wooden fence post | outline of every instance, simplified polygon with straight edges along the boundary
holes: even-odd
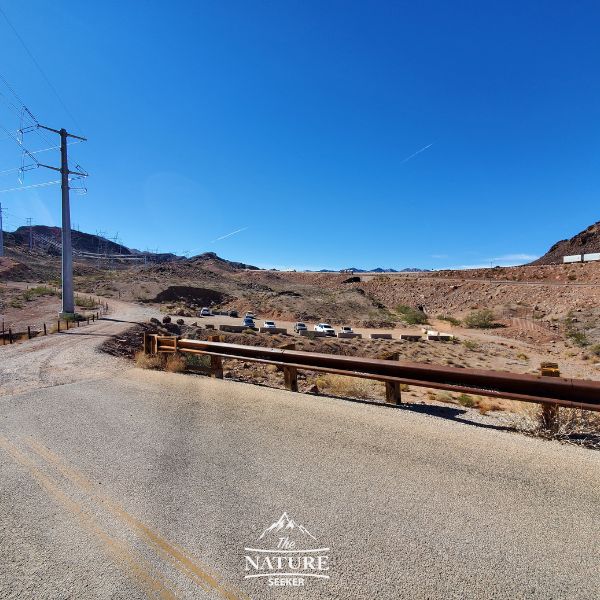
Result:
[[[385,381],[386,395],[386,403],[396,405],[401,405],[401,394],[400,383],[392,381],[391,382]],[[399,353],[392,353],[385,359],[390,360],[399,360]]]
[[[548,404],[543,404],[540,419],[540,426],[550,432],[555,434],[558,430],[559,422],[559,406]],[[543,362],[540,366],[540,374],[543,376],[556,377],[560,377],[560,371],[557,363],[547,362]]]
[[[70,320],[66,319],[66,328],[68,332],[69,329],[69,321]]]
[[[29,341],[31,338],[31,328],[28,324],[27,329],[28,337]]]
[[[221,379],[223,379],[223,361],[221,356],[210,355],[211,365],[210,364],[211,373],[211,377]],[[221,335],[210,335],[208,338],[209,341],[216,342],[221,342]]]
[[[60,317],[57,321],[57,332],[60,332]]]
[[[48,335],[47,334],[47,328],[45,322],[43,325],[44,336]]]
[[[12,341],[12,331],[10,327],[9,328],[9,344],[10,344],[14,343]]]
[[[297,392],[298,390],[298,375],[296,367],[287,366],[283,366],[284,380],[284,384],[286,389],[290,391]],[[295,350],[296,346],[296,343],[283,344],[285,345],[280,346],[280,349],[285,350]]]

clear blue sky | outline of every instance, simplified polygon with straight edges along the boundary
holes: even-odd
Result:
[[[207,251],[262,266],[311,268],[356,266],[429,267],[519,263],[545,252],[552,242],[572,235],[600,218],[600,4],[596,2],[369,2],[327,1],[93,2],[0,0],[0,4],[68,108],[71,119],[0,14],[1,72],[40,122],[86,135],[90,142],[70,147],[71,157],[90,172],[87,196],[72,195],[73,222],[86,231],[103,230],[133,247],[196,253]],[[36,223],[60,224],[58,185],[0,194],[10,229],[31,216]],[[0,141],[0,171],[20,164],[18,147],[10,140]],[[10,130],[18,129],[18,119],[0,99],[0,123]],[[55,173],[41,169],[27,173],[25,184],[55,180]],[[14,173],[0,175],[1,190],[19,185]],[[24,143],[41,150],[46,143],[30,133]],[[38,159],[58,163],[57,152],[37,154]],[[1,81],[0,92],[11,98]]]

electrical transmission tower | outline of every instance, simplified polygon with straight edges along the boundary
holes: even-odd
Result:
[[[70,203],[69,190],[70,175],[81,177],[87,177],[87,173],[83,172],[78,165],[76,171],[70,171],[68,167],[68,159],[67,152],[68,138],[72,138],[87,142],[85,138],[69,133],[63,128],[58,130],[38,124],[37,127],[60,135],[61,168],[39,163],[40,166],[61,172],[62,218],[62,315],[71,315],[75,313],[73,282],[73,257],[71,237]]]
[[[26,222],[29,230],[29,240],[28,247],[29,245],[29,250],[32,250],[33,246],[33,242],[32,223],[32,218],[27,218]]]

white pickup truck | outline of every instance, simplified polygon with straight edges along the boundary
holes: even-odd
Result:
[[[335,337],[336,335],[335,331],[331,325],[327,323],[320,323],[314,326],[314,330],[317,332],[322,332],[329,336]]]

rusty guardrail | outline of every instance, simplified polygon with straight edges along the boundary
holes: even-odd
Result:
[[[148,354],[176,352],[209,355],[218,359],[226,358],[279,365],[283,368],[287,388],[297,392],[296,370],[318,371],[382,381],[386,383],[386,398],[389,403],[400,404],[400,385],[405,384],[492,397],[589,410],[600,411],[600,382],[542,375],[517,374],[506,372],[451,367],[401,361],[325,354],[285,349],[257,347],[211,341],[181,339],[175,336],[162,336],[154,334],[146,337],[144,349]],[[213,364],[222,373],[222,365],[220,360]]]

